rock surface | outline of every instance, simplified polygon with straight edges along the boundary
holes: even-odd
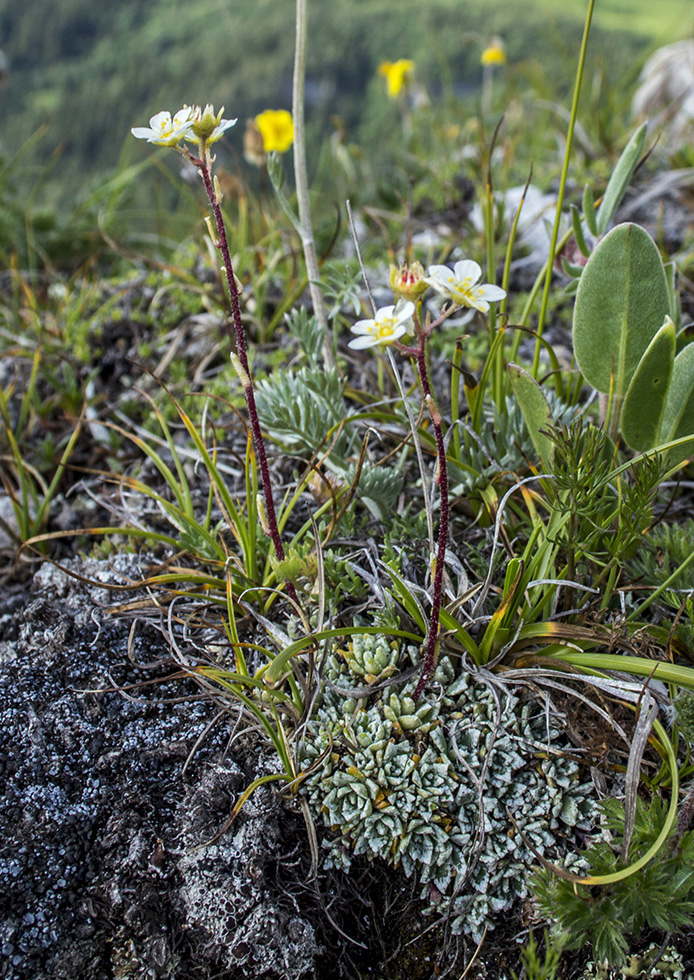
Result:
[[[172,673],[165,639],[151,624],[139,623],[131,636],[132,621],[108,615],[114,594],[76,580],[46,563],[28,588],[0,595],[0,727],[3,743],[0,774],[0,976],[8,980],[94,980],[124,978],[301,977],[312,977],[319,946],[314,930],[282,887],[278,866],[288,847],[285,836],[293,818],[300,837],[302,819],[284,811],[271,788],[260,789],[245,807],[233,827],[210,843],[225,825],[237,794],[269,763],[256,758],[254,766],[229,757],[226,751],[231,725],[224,717],[209,727],[219,710],[188,681],[163,679]],[[109,562],[90,561],[72,568],[91,581],[117,582],[133,572],[124,556]]]

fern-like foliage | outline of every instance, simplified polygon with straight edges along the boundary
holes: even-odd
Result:
[[[479,433],[473,433],[471,429],[466,429],[461,442],[460,466],[451,463],[450,470],[452,493],[465,495],[482,489],[494,481],[495,476],[504,473],[522,473],[527,467],[527,461],[536,459],[537,455],[519,405],[514,398],[508,397],[502,412],[494,403],[489,413],[483,417]],[[577,409],[560,401],[550,392],[548,396],[555,422],[568,424],[576,415]]]
[[[641,547],[630,563],[630,572],[643,584],[656,587],[662,584],[690,558],[694,536],[694,520],[691,518],[682,524],[661,523],[655,526],[643,539]],[[694,591],[694,565],[690,564],[683,569],[672,583],[672,589],[680,591]]]
[[[327,371],[313,363],[296,370],[275,371],[272,376],[257,383],[256,399],[261,423],[270,436],[285,447],[289,453],[310,457],[317,453],[324,457],[324,464],[340,477],[346,487],[352,485],[356,478],[356,466],[348,457],[359,455],[359,434],[346,417],[346,410],[343,398],[343,384],[336,371]],[[384,520],[393,510],[404,483],[400,467],[374,467],[366,460],[360,471],[357,495],[377,519]],[[311,331],[310,320],[298,318],[294,324],[309,345],[317,339]]]
[[[368,507],[372,514],[380,520],[385,520],[393,511],[403,485],[403,476],[401,471],[398,467],[372,466],[367,464],[362,468],[358,486],[358,494],[363,503]]]
[[[619,967],[624,961],[630,937],[638,937],[646,927],[672,933],[694,924],[694,832],[685,832],[678,839],[674,833],[653,860],[641,871],[598,891],[582,888],[577,892],[572,882],[556,878],[551,871],[544,868],[536,873],[531,884],[540,912],[555,923],[566,936],[566,949],[576,949],[592,943],[595,958]],[[583,854],[593,875],[611,874],[621,867],[621,848],[624,838],[624,806],[621,801],[611,800],[602,804],[605,829],[611,832],[613,839],[596,841]],[[665,804],[655,795],[649,806],[638,800],[629,860],[635,861],[651,847],[661,830],[666,814]]]
[[[289,335],[296,343],[300,357],[313,367],[318,365],[322,357],[324,337],[324,330],[315,315],[310,315],[306,307],[298,307],[285,314],[285,322]]]

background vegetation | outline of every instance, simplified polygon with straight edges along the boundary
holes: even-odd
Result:
[[[290,107],[294,29],[294,4],[272,0],[126,0],[98,5],[88,0],[37,0],[29,5],[22,0],[0,2],[0,44],[10,61],[10,73],[0,94],[0,156],[11,157],[44,123],[48,125],[37,150],[25,163],[42,174],[44,200],[65,210],[99,174],[112,170],[122,153],[126,159],[138,159],[127,135],[131,126],[142,124],[153,111],[211,100],[244,119],[268,107]],[[506,39],[512,77],[544,79],[556,98],[561,98],[567,85],[564,67],[577,47],[585,5],[582,0],[536,0],[521,4],[507,0],[479,3],[456,0],[337,0],[309,4],[311,42],[308,67],[307,102],[312,136],[334,131],[338,119],[349,137],[379,157],[379,135],[394,122],[376,68],[382,59],[415,58],[418,81],[433,94],[473,92],[479,81],[480,41],[497,32]],[[599,3],[590,49],[610,79],[634,73],[650,47],[680,34],[691,12],[688,0],[662,0],[656,5],[640,0],[611,0]],[[309,137],[309,148],[320,142]],[[50,172],[42,171],[50,158]]]

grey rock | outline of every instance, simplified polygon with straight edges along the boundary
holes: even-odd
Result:
[[[282,809],[272,791],[262,792],[242,812],[231,830],[208,843],[226,824],[233,802],[264,762],[227,758],[228,725],[218,724],[205,736],[183,775],[185,761],[217,710],[191,683],[166,679],[168,647],[159,630],[140,622],[131,643],[133,662],[127,657],[131,620],[110,616],[107,607],[115,601],[108,589],[82,583],[45,563],[29,587],[9,587],[0,596],[0,846],[0,976],[6,980],[104,980],[111,978],[199,980],[210,976],[311,977],[318,946],[312,926],[283,895],[272,867],[282,849]],[[87,561],[73,567],[83,577],[105,585],[139,575],[131,555],[107,562]],[[126,695],[113,688],[153,680],[152,668],[137,667],[160,660],[161,683],[129,688]]]

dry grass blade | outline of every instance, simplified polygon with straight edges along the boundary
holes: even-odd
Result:
[[[658,713],[658,704],[646,688],[637,710],[637,721],[632,737],[625,782],[624,809],[624,833],[622,849],[622,860],[627,864],[629,851],[636,815],[636,807],[642,759]]]

